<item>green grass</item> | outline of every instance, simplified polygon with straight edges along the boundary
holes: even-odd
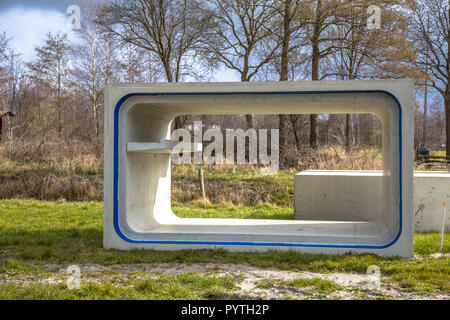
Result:
[[[169,276],[158,276],[152,279],[134,280],[128,280],[119,285],[106,281],[99,283],[82,281],[79,289],[73,289],[69,290],[67,286],[64,282],[57,284],[32,283],[27,285],[23,285],[12,283],[8,283],[0,285],[0,300],[7,299],[35,299],[56,300],[69,299],[73,300],[84,299],[121,299],[137,299],[142,300],[146,299],[157,300],[188,299],[188,300],[207,299],[212,296],[216,296],[234,289],[235,286],[233,277],[220,277],[208,276],[192,273]]]
[[[224,206],[216,204],[209,204],[203,205],[202,202],[193,202],[189,204],[183,204],[174,202],[176,203],[172,203],[172,209],[177,216],[184,218],[222,218],[245,219],[271,219],[292,220],[294,217],[294,213],[293,208],[278,206],[266,203],[253,206],[239,206],[231,204]]]
[[[319,278],[311,278],[307,279],[302,277],[301,279],[297,279],[290,281],[284,282],[280,282],[281,285],[284,285],[297,288],[310,288],[310,292],[316,292],[322,294],[329,294],[335,291],[341,290],[344,288],[331,281]]]
[[[259,288],[268,289],[274,286],[292,287],[299,289],[303,289],[303,292],[309,295],[312,295],[316,293],[324,295],[330,294],[334,292],[339,290],[343,290],[344,288],[333,282],[329,280],[318,278],[301,278],[288,281],[274,281],[266,280],[261,282],[256,286]]]
[[[369,265],[379,265],[384,280],[400,286],[407,290],[418,293],[450,292],[450,259],[447,255],[439,258],[430,257],[431,253],[439,252],[439,233],[416,234],[414,240],[417,259],[382,258],[372,254],[358,255],[349,254],[338,256],[302,254],[292,251],[271,251],[258,253],[230,252],[222,249],[214,250],[189,250],[173,251],[133,250],[129,251],[109,250],[102,249],[102,202],[68,202],[64,201],[50,202],[30,200],[0,200],[0,280],[0,298],[28,297],[92,298],[101,297],[121,298],[124,294],[133,297],[143,297],[142,287],[134,287],[141,277],[136,277],[133,283],[118,289],[107,283],[88,284],[79,292],[64,292],[64,286],[53,284],[35,284],[23,287],[13,281],[27,279],[42,279],[54,274],[58,270],[49,269],[48,265],[95,264],[106,266],[140,263],[187,263],[247,264],[264,268],[277,268],[283,270],[323,272],[350,272],[365,273]],[[289,208],[266,205],[262,205],[254,207],[236,206],[221,208],[214,205],[206,209],[194,204],[174,204],[174,209],[180,216],[201,217],[212,216],[215,211],[218,217],[235,218],[291,218]],[[192,297],[205,298],[208,293],[203,288],[201,281],[211,281],[205,278],[188,290],[192,295],[183,292],[183,297]],[[450,234],[445,234],[443,253],[450,253]],[[168,286],[165,291],[157,294],[162,298],[172,294],[169,288],[170,279],[161,279]],[[231,285],[227,279],[218,281],[216,292]]]

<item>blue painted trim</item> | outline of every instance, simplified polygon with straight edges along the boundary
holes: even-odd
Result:
[[[254,91],[244,92],[200,92],[166,93],[131,93],[124,96],[117,102],[114,112],[114,166],[113,199],[113,222],[116,233],[125,241],[131,243],[170,244],[209,245],[234,245],[257,246],[296,247],[346,248],[369,249],[383,249],[392,246],[400,238],[402,231],[402,139],[402,107],[399,101],[392,93],[382,90],[347,90],[345,91],[285,91],[263,92]],[[249,242],[243,241],[239,242],[231,241],[205,241],[161,240],[137,240],[131,239],[122,233],[119,224],[118,201],[118,173],[119,154],[118,150],[119,132],[119,110],[123,103],[129,98],[135,96],[179,96],[224,95],[276,95],[321,94],[339,94],[342,93],[348,94],[355,93],[380,93],[388,95],[394,100],[398,107],[399,113],[399,185],[400,189],[399,214],[399,230],[397,235],[394,240],[387,244],[382,246],[342,244],[299,243],[267,242]]]

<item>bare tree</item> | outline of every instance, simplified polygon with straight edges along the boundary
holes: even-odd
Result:
[[[380,0],[363,0],[353,1],[347,0],[342,2],[338,12],[339,18],[338,22],[328,27],[324,33],[326,37],[330,39],[330,51],[322,60],[321,69],[321,79],[329,78],[333,79],[350,80],[368,78],[384,75],[384,77],[397,77],[414,76],[415,72],[410,62],[415,58],[411,40],[405,36],[407,32],[406,18],[403,12],[398,9],[398,1],[385,2]],[[353,115],[347,113],[344,132],[346,150],[350,150],[351,144],[358,143],[359,115],[355,115],[356,121],[354,125]],[[383,14],[383,23],[380,29],[368,30],[367,25],[367,8],[375,4],[379,6]],[[389,62],[395,56],[396,66],[392,66]]]
[[[7,81],[6,85],[8,93],[8,102],[9,110],[15,114],[19,113],[19,86],[21,78],[23,74],[23,63],[21,59],[21,54],[14,49],[10,49],[8,54],[7,77]]]
[[[102,18],[98,20],[108,33],[127,43],[130,43],[154,53],[163,67],[167,82],[179,82],[184,77],[194,72],[192,66],[196,56],[196,49],[202,36],[209,23],[209,19],[194,9],[199,5],[193,0],[139,0],[135,1],[113,0],[111,4],[104,6]],[[176,117],[175,122],[176,129],[182,127],[186,121],[185,117]]]
[[[13,49],[9,49],[7,56],[7,66],[6,64],[7,75],[5,89],[6,89],[5,96],[5,106],[7,106],[7,110],[11,111],[14,115],[14,117],[7,117],[8,128],[7,137],[11,143],[15,138],[15,134],[18,129],[22,128],[25,124],[19,121],[18,117],[22,110],[21,109],[25,90],[21,90],[21,86],[23,82],[24,75],[23,64],[20,53]]]
[[[8,77],[8,71],[6,66],[8,58],[8,44],[9,40],[5,32],[1,33],[0,34],[0,111],[3,106],[2,105],[2,104],[6,104],[7,95],[6,90],[6,85]],[[4,102],[1,101],[3,100]]]
[[[7,56],[8,44],[9,40],[5,32],[1,32],[3,33],[0,33],[0,64],[4,62],[5,61]]]
[[[147,66],[148,58],[145,50],[132,44],[128,43],[124,43],[120,49],[121,55],[120,66],[123,74],[122,81],[129,83],[144,82],[146,77],[146,73],[150,72],[149,68],[154,66]]]
[[[325,35],[329,28],[339,23],[338,14],[341,9],[342,1],[328,0],[330,1],[318,0],[307,0],[303,6],[304,18],[307,22],[307,42],[311,48],[310,58],[311,62],[311,80],[316,81],[321,80],[320,73],[320,61],[325,57],[331,53],[334,48],[330,38]],[[310,114],[310,146],[313,148],[317,148],[318,144],[318,134],[317,130],[318,114]]]
[[[128,81],[130,77],[130,70],[136,66],[134,62],[128,59],[120,66],[119,51],[119,46],[114,39],[104,32],[103,26],[98,23],[105,6],[108,2],[105,0],[82,0],[81,3],[83,15],[82,14],[81,28],[76,31],[81,41],[72,46],[71,57],[74,68],[72,73],[75,80],[76,86],[81,95],[88,98],[89,113],[93,117],[88,119],[92,126],[94,133],[94,137],[99,138],[101,134],[103,118],[103,88],[106,83],[113,81],[122,81],[133,82],[134,77]],[[135,46],[125,42],[124,46],[130,46],[129,50],[122,50],[134,56],[134,52]],[[119,76],[123,74],[122,78]]]
[[[66,34],[58,33],[54,35],[48,32],[45,44],[41,47],[35,47],[37,58],[35,62],[29,64],[32,79],[37,82],[43,84],[49,88],[53,95],[52,100],[57,112],[57,128],[58,136],[61,136],[63,125],[62,115],[63,101],[63,95],[69,84],[69,75],[70,73],[68,60],[69,46]]]
[[[299,44],[298,33],[302,26],[300,19],[294,19],[298,14],[300,0],[285,0],[281,1],[282,5],[278,10],[281,16],[282,28],[280,28],[279,40],[281,44],[280,75],[280,81],[289,81],[289,67],[293,52]],[[280,140],[280,155],[283,160],[288,147],[287,141],[288,129],[288,124],[290,121],[294,135],[296,148],[300,149],[300,142],[297,130],[298,115],[286,115],[280,114],[278,117],[279,122]]]
[[[202,48],[202,52],[213,66],[219,63],[229,69],[236,71],[240,76],[241,82],[250,81],[258,72],[261,68],[275,58],[279,46],[279,42],[270,40],[273,36],[273,32],[272,28],[278,28],[281,26],[275,23],[276,13],[273,0],[207,0],[201,8],[205,15],[211,17],[211,27],[207,33],[207,37],[203,36]],[[253,128],[253,119],[252,115],[246,115],[246,124],[247,128]]]
[[[333,44],[334,48],[324,60],[323,73],[322,78],[330,77],[345,80],[352,80],[365,77],[371,72],[366,69],[369,65],[369,58],[377,46],[383,45],[380,40],[383,36],[381,31],[377,30],[368,30],[366,26],[367,22],[366,10],[372,2],[365,0],[355,2],[345,1],[340,9],[340,14],[344,19],[341,23],[331,26],[327,32]],[[348,153],[351,147],[352,143],[357,135],[354,131],[352,114],[346,114],[344,134],[345,138],[345,146]],[[385,20],[384,26],[387,24]]]
[[[92,1],[82,1],[83,15],[82,26],[77,33],[82,42],[72,47],[72,61],[74,65],[73,71],[73,75],[76,80],[76,84],[79,90],[88,98],[92,113],[94,133],[95,137],[99,137],[101,130],[103,99],[102,92],[104,85],[111,76],[107,73],[111,71],[111,45],[110,40],[102,33],[102,29],[96,22],[101,11],[101,5]]]
[[[292,0],[284,0],[283,24],[282,39],[281,60],[280,81],[287,81],[289,76],[289,54],[290,44],[291,38],[292,26],[291,26],[296,7],[292,2]],[[287,148],[287,127],[288,119],[287,115],[281,114],[278,116],[279,120],[280,148],[280,153],[282,160],[284,157],[285,151]]]
[[[103,10],[103,19],[99,20],[105,28],[107,32],[118,37],[122,41],[133,44],[156,54],[164,68],[167,82],[178,82],[185,75],[192,71],[189,66],[185,65],[190,55],[195,53],[194,49],[199,42],[208,20],[193,10],[193,1],[189,0],[138,0],[134,2],[119,0],[114,0],[110,5],[106,5]]]
[[[416,1],[410,0],[408,3],[412,18],[412,28],[413,36],[419,52],[417,60],[417,65],[423,69],[421,70],[430,72],[430,85],[442,95],[445,106],[446,130],[446,152],[448,157],[450,154],[450,48],[449,44],[450,40],[450,1],[434,0],[426,0]],[[428,24],[433,27],[430,30]]]

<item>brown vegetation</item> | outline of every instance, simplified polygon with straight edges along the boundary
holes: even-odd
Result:
[[[74,141],[68,144],[57,141],[41,144],[20,144],[13,146],[0,145],[0,199],[11,198],[32,198],[46,200],[62,199],[79,201],[84,200],[103,200],[103,161],[102,156],[94,153],[90,144],[84,144]]]
[[[4,146],[0,147],[0,199],[15,198],[31,198],[43,200],[65,199],[71,201],[97,200],[101,201],[103,197],[103,159],[92,150],[90,145],[74,141],[62,148],[59,142],[49,143],[36,149],[34,154],[26,153],[21,145],[7,151]],[[306,149],[296,153],[296,161],[292,169],[280,171],[276,176],[262,176],[258,167],[246,165],[227,165],[205,166],[206,193],[209,200],[214,203],[248,204],[269,203],[288,206],[292,206],[293,182],[293,175],[299,171],[307,169],[330,170],[377,170],[382,168],[382,160],[378,149],[355,149],[348,153],[341,147],[328,147],[314,151]],[[172,201],[188,202],[200,199],[198,187],[197,165],[182,165],[172,167]]]

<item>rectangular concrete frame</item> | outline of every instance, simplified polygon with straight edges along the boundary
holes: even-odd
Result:
[[[383,175],[382,171],[337,171],[307,170],[295,175],[294,201],[295,219],[300,220],[353,221],[368,221],[375,220],[382,212],[383,192],[382,179]],[[428,172],[418,171],[414,173],[414,224],[416,232],[441,232],[443,201],[450,202],[450,173],[432,171]],[[447,215],[445,232],[450,232],[450,215]]]
[[[267,82],[259,83],[193,83],[171,84],[109,84],[105,90],[105,127],[104,248],[129,249],[140,248],[164,250],[219,248],[242,251],[291,250],[312,253],[342,254],[347,252],[364,253],[369,252],[385,256],[411,257],[413,253],[412,171],[413,165],[413,83],[408,80],[390,81]],[[238,219],[182,219],[174,215],[171,209],[170,190],[171,186],[170,157],[166,144],[170,137],[170,124],[177,115],[188,114],[245,114],[371,113],[376,114],[383,124],[383,181],[385,194],[382,215],[373,222],[252,220]],[[143,142],[152,148],[133,148]]]

